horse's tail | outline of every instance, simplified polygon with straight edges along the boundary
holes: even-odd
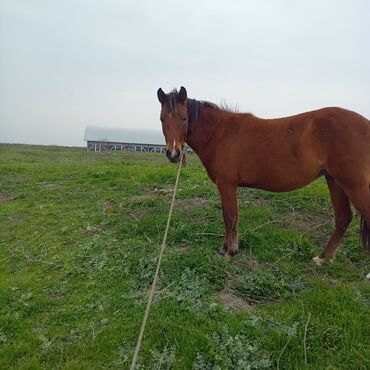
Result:
[[[369,227],[366,222],[363,216],[364,215],[361,215],[360,234],[364,250],[370,253],[370,231]]]

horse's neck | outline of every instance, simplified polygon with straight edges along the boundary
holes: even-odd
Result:
[[[201,159],[204,155],[208,147],[208,144],[217,129],[217,126],[212,118],[212,113],[208,112],[208,108],[203,110],[201,118],[200,116],[197,121],[190,122],[188,128],[187,139],[187,143]]]

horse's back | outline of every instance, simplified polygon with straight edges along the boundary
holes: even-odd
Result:
[[[320,158],[320,160],[325,161],[335,156],[343,160],[346,156],[361,159],[359,158],[370,160],[370,121],[358,113],[343,108],[335,107],[328,107],[288,117],[275,120],[279,127],[278,131],[285,134],[284,136],[287,142],[294,142],[304,146],[306,151],[314,151]],[[286,133],[292,133],[296,131],[296,135],[287,135]]]
[[[240,186],[250,186],[272,191],[287,191],[303,187],[323,173],[328,173],[335,177],[344,177],[355,176],[355,171],[361,176],[370,176],[370,125],[368,120],[357,113],[341,108],[329,107],[292,116],[274,119],[263,119],[251,115],[237,114],[227,114],[227,124],[220,123],[219,130],[215,130],[211,140],[207,146],[208,155],[203,161],[211,178],[215,181],[220,178],[230,182],[236,183]]]
[[[342,108],[328,107],[287,117],[275,119],[261,119],[257,118],[249,119],[249,123],[240,123],[240,129],[232,134],[235,141],[239,140],[238,158],[242,158],[239,166],[239,177],[245,179],[241,182],[248,185],[248,181],[252,186],[275,191],[283,191],[301,187],[310,182],[323,173],[327,173],[344,177],[352,176],[354,172],[368,173],[370,177],[370,125],[368,120],[359,114]]]

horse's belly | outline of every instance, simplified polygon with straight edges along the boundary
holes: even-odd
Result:
[[[240,185],[243,186],[248,186],[259,189],[274,192],[286,192],[296,190],[301,188],[307,185],[315,179],[313,178],[309,178],[311,179],[307,179],[304,181],[298,181],[295,179],[293,179],[289,181],[282,181],[266,182],[262,181],[258,183],[250,185]]]
[[[245,179],[240,181],[239,186],[246,186],[274,192],[285,192],[295,190],[304,187],[323,174],[325,173],[319,166],[305,168],[293,166],[288,168],[284,167],[269,169],[262,172],[258,171],[254,176],[246,176]]]

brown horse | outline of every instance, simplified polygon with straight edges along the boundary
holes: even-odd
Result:
[[[219,252],[226,257],[232,257],[238,249],[238,235],[237,230],[238,218],[237,187],[251,187],[276,192],[285,192],[303,187],[324,174],[326,179],[334,209],[335,223],[335,230],[320,256],[315,257],[314,261],[319,265],[332,260],[349,224],[352,220],[351,201],[361,215],[361,236],[364,249],[370,252],[370,126],[369,120],[354,112],[340,108],[325,108],[288,117],[273,119],[263,119],[247,113],[235,113],[208,102],[188,99],[186,89],[182,86],[179,92],[175,90],[166,95],[160,88],[157,94],[162,107],[160,117],[167,147],[166,155],[171,162],[178,162],[186,142],[199,157],[207,171],[210,178],[216,185],[220,194],[226,231],[224,244]]]

